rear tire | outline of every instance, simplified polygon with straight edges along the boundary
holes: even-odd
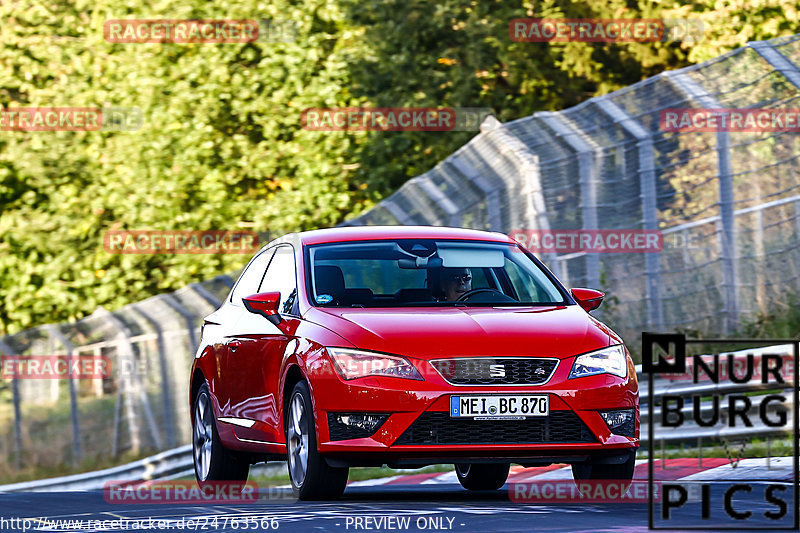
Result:
[[[196,479],[201,486],[209,482],[226,481],[246,481],[249,474],[250,465],[248,460],[224,447],[218,434],[208,385],[203,383],[195,399],[193,418],[193,460]]]
[[[287,464],[294,494],[301,500],[319,500],[339,498],[345,490],[348,478],[349,468],[345,467],[338,468],[329,466],[317,449],[317,442],[310,391],[307,384],[301,380],[295,386],[284,409],[286,438],[288,458]]]
[[[502,464],[458,464],[454,465],[458,480],[465,489],[478,491],[485,490],[497,490],[505,484],[509,473],[510,463],[504,463]]]

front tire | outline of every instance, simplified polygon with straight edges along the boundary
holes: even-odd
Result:
[[[625,483],[626,492],[632,481],[635,468],[635,453],[634,451],[625,462],[617,464],[604,464],[576,463],[572,464],[573,477],[575,481],[604,480],[615,480]]]
[[[289,475],[295,496],[302,500],[336,499],[342,495],[346,487],[349,471],[347,467],[339,468],[329,466],[317,449],[317,442],[310,391],[307,384],[301,380],[295,386],[285,407],[285,425]]]
[[[194,405],[193,446],[194,469],[198,484],[203,485],[209,482],[220,481],[246,481],[249,474],[249,462],[223,446],[217,431],[209,389],[207,384],[203,384],[197,394]]]
[[[478,491],[483,490],[497,490],[505,484],[509,473],[510,465],[508,462],[503,464],[458,464],[454,465],[458,480],[465,489]]]

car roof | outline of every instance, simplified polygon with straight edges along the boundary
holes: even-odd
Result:
[[[459,228],[427,226],[348,226],[308,231],[296,234],[303,245],[308,245],[339,242],[386,239],[439,239],[474,240],[509,243],[516,243],[510,237],[501,233]]]

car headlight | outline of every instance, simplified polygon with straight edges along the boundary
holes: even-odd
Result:
[[[327,349],[338,371],[345,380],[349,380],[367,376],[383,376],[419,380],[423,380],[422,376],[410,362],[403,357],[346,348],[336,348],[328,347]]]
[[[623,345],[616,345],[586,354],[581,355],[576,358],[569,377],[570,379],[575,378],[606,373],[618,376],[624,378],[627,374],[627,360],[625,350]]]

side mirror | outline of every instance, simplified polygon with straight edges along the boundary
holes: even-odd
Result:
[[[603,292],[592,289],[582,288],[572,288],[571,293],[581,307],[588,312],[598,308],[601,304],[605,295]]]
[[[242,299],[245,307],[249,312],[262,315],[277,326],[282,320],[278,312],[281,295],[281,292],[267,292],[252,295]]]

